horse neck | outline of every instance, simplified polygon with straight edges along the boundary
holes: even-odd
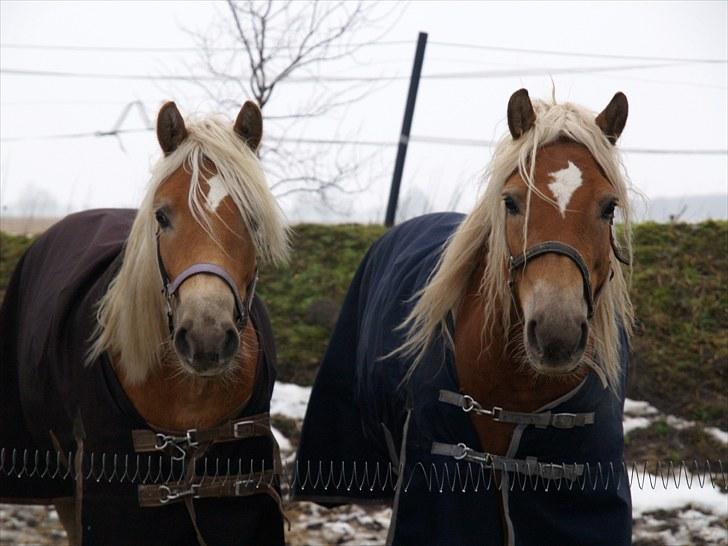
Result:
[[[233,372],[222,377],[205,378],[197,377],[183,371],[175,353],[168,350],[167,355],[156,369],[150,373],[145,381],[139,384],[130,384],[124,381],[124,373],[119,373],[122,386],[136,409],[146,422],[157,428],[168,430],[183,430],[191,428],[208,428],[216,425],[231,417],[250,400],[255,386],[259,349],[257,335],[252,322],[248,321],[247,326],[241,334],[242,356]],[[120,362],[115,361],[114,366],[117,371],[122,367]]]
[[[490,307],[497,317],[501,315],[500,302],[485,301],[479,289],[485,266],[485,258],[469,280],[467,290],[457,309],[454,340],[456,367],[461,391],[471,396],[485,408],[497,406],[516,411],[534,411],[571,390],[578,385],[586,374],[586,369],[568,378],[552,378],[536,375],[524,363],[517,343],[505,344],[505,333],[501,324],[495,324],[492,330],[487,331],[487,342],[483,336],[486,306]],[[506,453],[515,426],[496,422],[486,416],[470,415],[483,450],[502,455]],[[513,324],[520,328],[518,320],[513,320]]]

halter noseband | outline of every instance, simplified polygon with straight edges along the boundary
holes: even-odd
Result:
[[[156,247],[159,270],[163,283],[162,291],[166,298],[168,323],[170,334],[174,334],[174,327],[172,307],[172,300],[182,283],[194,275],[203,274],[210,274],[216,276],[225,282],[232,292],[235,300],[236,318],[236,324],[238,331],[242,331],[247,322],[258,278],[257,267],[252,281],[247,285],[245,301],[241,297],[235,282],[225,269],[217,265],[209,263],[196,263],[187,268],[171,281],[162,259],[159,242],[159,233],[156,235]]]
[[[518,268],[523,266],[531,260],[542,255],[552,253],[566,256],[574,262],[580,271],[583,281],[584,295],[587,305],[587,318],[591,319],[594,311],[594,295],[590,278],[589,270],[583,258],[577,249],[567,244],[557,241],[548,241],[534,245],[524,252],[515,256],[511,255],[509,259],[509,274]],[[620,248],[616,246],[612,232],[610,227],[610,243],[613,252],[617,260],[626,265],[630,265],[629,261],[622,253]],[[511,279],[508,283],[512,286],[513,282]]]

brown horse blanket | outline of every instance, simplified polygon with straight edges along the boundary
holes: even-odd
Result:
[[[135,215],[133,210],[93,210],[69,216],[39,237],[21,258],[10,281],[0,313],[0,498],[3,502],[48,503],[58,497],[80,496],[82,533],[84,544],[197,544],[196,532],[186,506],[182,502],[147,508],[139,507],[138,486],[143,483],[168,484],[183,477],[192,463],[163,454],[136,454],[130,431],[150,428],[128,400],[106,356],[88,366],[84,365],[94,327],[96,306],[120,266],[124,245]],[[195,499],[193,504],[199,531],[207,544],[284,544],[282,516],[276,502],[267,494],[255,494],[251,496]],[[196,464],[195,475],[218,476],[274,469],[274,447],[272,438],[259,436],[213,445]],[[258,334],[261,348],[255,392],[240,416],[250,416],[268,412],[275,376],[275,349],[269,320],[263,303],[256,297],[250,314]]]

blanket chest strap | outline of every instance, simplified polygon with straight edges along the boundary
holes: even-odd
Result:
[[[227,421],[219,426],[204,430],[192,429],[182,432],[164,433],[149,429],[138,429],[132,431],[132,437],[135,453],[170,450],[174,453],[173,458],[178,459],[184,459],[189,448],[223,442],[229,442],[259,436],[271,436],[270,417],[268,413],[263,413],[255,415]]]
[[[573,481],[584,474],[584,465],[576,463],[570,464],[542,463],[532,456],[525,459],[514,459],[475,450],[462,443],[456,444],[448,444],[437,442],[433,442],[431,450],[432,454],[452,457],[453,459],[482,464],[485,468],[521,474],[529,476],[537,476],[547,480],[558,480],[565,479],[569,481]]]
[[[185,500],[187,498],[241,497],[264,493],[279,498],[278,494],[273,484],[275,475],[273,469],[262,472],[240,475],[226,476],[205,479],[194,476],[188,481],[159,484],[146,484],[137,486],[140,506],[145,507],[157,507]]]
[[[443,389],[439,391],[439,401],[461,408],[465,412],[490,417],[495,421],[505,423],[531,425],[541,428],[552,427],[560,429],[569,429],[594,424],[594,412],[582,413],[553,413],[549,411],[536,413],[512,411],[496,406],[491,409],[486,409],[470,396]]]

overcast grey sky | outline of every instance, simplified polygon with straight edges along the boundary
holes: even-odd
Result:
[[[492,140],[506,132],[505,109],[510,93],[523,86],[534,97],[549,97],[554,80],[557,99],[575,101],[599,112],[618,89],[628,94],[631,115],[620,143],[626,149],[728,150],[728,2],[531,3],[412,2],[384,40],[389,43],[363,48],[353,60],[322,69],[322,74],[381,77],[409,75],[418,30],[430,33],[423,74],[531,70],[531,75],[422,80],[412,131],[413,135]],[[210,109],[197,88],[191,84],[27,76],[0,74],[0,202],[4,214],[18,213],[32,201],[54,203],[64,212],[98,206],[136,206],[143,194],[150,164],[159,156],[153,132],[123,135],[123,150],[116,138],[93,138],[38,140],[37,136],[90,132],[111,129],[125,104],[139,98],[152,119],[163,100],[175,99],[183,113]],[[185,29],[204,31],[227,13],[224,5],[208,2],[18,2],[0,1],[0,62],[3,70],[20,70],[149,74],[182,74],[197,61],[195,51],[149,52],[42,50],[6,46],[22,44],[80,46],[189,47],[194,44]],[[413,142],[409,148],[402,193],[415,212],[456,208],[467,211],[475,198],[482,168],[487,164],[492,150],[484,146],[470,147]],[[631,153],[624,158],[635,187],[649,198],[728,192],[728,162],[727,155],[660,155]],[[407,78],[377,85],[360,103],[298,128],[297,136],[393,142],[397,141],[407,89]],[[349,147],[346,152],[368,160],[360,176],[369,189],[359,196],[338,198],[339,220],[380,220],[385,207],[396,147]],[[624,56],[724,60],[710,63],[567,56],[459,47],[451,43]],[[266,114],[285,113],[316,90],[313,83],[282,86]],[[290,198],[283,205],[291,220],[316,219],[321,213],[306,199]],[[611,70],[588,73],[563,73],[562,69],[607,67]],[[144,126],[136,112],[125,121],[126,129]],[[365,41],[378,32],[374,29],[356,38]]]

